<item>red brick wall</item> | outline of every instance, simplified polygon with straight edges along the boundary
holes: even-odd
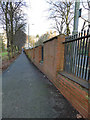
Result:
[[[33,55],[33,59],[35,59],[35,48],[34,47],[32,53],[33,51],[32,57]]]
[[[86,118],[88,117],[88,90],[87,90],[74,82],[67,78],[66,78],[63,76],[59,74],[57,76],[56,82],[55,80],[54,84],[64,96],[66,98],[67,98],[68,101],[82,114],[80,115],[84,115],[82,116]]]
[[[56,53],[56,49],[57,45],[56,47],[57,43],[57,39],[50,41],[44,44],[44,71],[47,76],[51,79],[54,79],[56,76],[56,67],[55,69],[56,65],[55,67],[56,64],[55,63],[56,59],[55,61],[56,57],[55,59]]]
[[[33,49],[35,48],[31,49],[30,53],[31,55],[31,59],[30,57],[31,61],[33,61],[33,57],[34,53],[33,52],[34,50]]]
[[[40,63],[41,59],[41,46],[39,46],[35,48],[35,63],[38,64]]]
[[[44,59],[43,63],[40,63],[41,59],[41,51],[42,53],[41,47],[43,46],[39,46],[35,48],[34,48],[31,50],[25,50],[27,55],[29,56],[31,57],[29,57],[36,66],[49,78],[58,89],[72,105],[80,112],[83,117],[88,118],[89,113],[88,110],[89,109],[88,106],[89,106],[88,101],[88,90],[79,85],[67,78],[58,73],[59,71],[63,71],[64,65],[64,44],[61,43],[65,41],[65,36],[62,35],[55,38],[52,40],[45,43],[44,44]]]
[[[30,49],[26,49],[24,50],[27,56],[29,57],[30,55],[29,56]]]
[[[59,40],[57,42],[56,55],[56,63],[55,61],[56,65],[56,70],[59,71],[63,71],[64,65],[64,44],[61,43],[65,41],[65,36],[61,35],[63,36],[59,36],[57,40]]]
[[[64,66],[64,44],[61,43],[65,41],[65,36],[61,35],[62,36],[58,36],[58,38],[51,41],[46,42],[44,45],[44,69],[45,73],[49,78],[50,79],[55,81],[57,72],[60,71],[62,71]]]

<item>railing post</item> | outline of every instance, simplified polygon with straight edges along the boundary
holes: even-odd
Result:
[[[90,38],[89,38],[89,97],[88,97],[88,118],[90,119]],[[90,31],[89,31],[90,32]],[[90,33],[89,33],[90,34]]]
[[[89,105],[88,103],[89,109],[88,111],[89,115],[88,113],[88,118],[90,118],[90,37],[89,39],[89,103],[88,101]],[[90,22],[90,2],[89,1],[89,5],[88,16],[88,21]],[[90,33],[90,23],[89,23],[88,22],[89,30],[89,35]]]

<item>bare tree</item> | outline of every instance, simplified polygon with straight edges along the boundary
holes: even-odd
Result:
[[[60,34],[64,33],[68,35],[70,34],[70,26],[74,16],[73,11],[74,10],[73,7],[73,0],[72,2],[68,2],[67,0],[61,2],[60,0],[56,0],[55,2],[52,0],[48,0],[50,1],[46,1],[49,3],[50,7],[49,12],[50,12],[49,19],[51,19],[55,21],[55,26],[54,27],[59,33]]]
[[[90,0],[86,0],[86,2],[85,2],[82,0],[81,1],[83,8],[90,11]]]
[[[63,33],[64,25],[64,19],[62,17],[61,19],[57,18],[59,19],[55,18],[54,21],[55,21],[55,25],[52,27],[57,30],[59,34],[62,34]]]
[[[15,35],[14,33],[14,45],[18,47],[19,50],[25,45],[26,41],[26,35],[22,30],[18,30],[16,33]]]
[[[82,29],[83,32],[83,29],[87,27],[87,25],[90,29],[90,18],[89,20],[90,15],[89,17],[90,11],[90,0],[86,0],[86,2],[82,0],[81,0],[81,4],[84,9],[88,11],[88,18],[87,19],[81,16],[81,19],[85,20],[84,21]]]
[[[35,44],[35,46],[42,45],[43,45],[43,42],[49,39],[50,35],[50,33],[48,32],[46,33],[41,35],[38,40]]]
[[[7,38],[7,48],[9,57],[10,59],[10,49],[13,57],[13,55],[14,40],[13,38],[17,31],[21,29],[24,29],[25,27],[25,22],[24,22],[25,20],[24,15],[21,8],[24,4],[23,5],[23,0],[19,2],[0,2],[0,10],[1,8],[0,15],[0,22],[2,23],[4,28],[6,32]]]

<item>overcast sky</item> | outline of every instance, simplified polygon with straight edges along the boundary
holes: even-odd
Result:
[[[48,10],[49,6],[46,1],[47,0],[26,0],[29,7],[27,10],[25,10],[28,15],[29,32],[30,35],[35,35],[39,34],[40,35],[46,33],[46,32],[51,30],[52,28],[51,23],[52,25],[52,21],[48,20],[48,13],[49,15]],[[88,14],[83,8],[82,11],[82,17],[86,18],[86,19],[88,18]],[[79,31],[80,31],[83,25],[83,21],[80,17],[79,19],[79,28],[78,26]],[[81,3],[80,8],[82,8],[82,4]],[[27,29],[27,34],[28,32],[28,27]]]
[[[31,1],[27,0],[27,2],[29,6],[29,8],[25,10],[28,15],[28,19],[29,29],[29,34],[31,35],[35,35],[39,34],[40,35],[46,33],[47,30],[48,32],[51,28],[51,25],[49,24],[51,24],[49,20],[48,19],[48,7],[49,9],[47,2],[46,4],[46,0],[29,0]]]
[[[47,0],[23,0],[27,3],[28,7],[23,9],[24,11],[27,15],[27,22],[29,26],[29,33],[30,35],[34,35],[36,36],[37,34],[41,35],[52,29],[53,25],[50,24],[53,24],[52,21],[48,20],[48,13],[49,15],[48,10],[49,6],[46,1]],[[83,21],[80,17],[79,19],[79,31],[80,31],[83,25]],[[82,10],[82,15],[84,18],[88,18],[88,13],[84,10]],[[28,28],[27,26],[26,32],[28,35]],[[82,6],[81,4],[80,9]]]

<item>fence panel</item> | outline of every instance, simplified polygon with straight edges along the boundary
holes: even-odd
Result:
[[[65,45],[65,57],[64,70],[69,73],[71,74],[71,73],[78,77],[87,81],[89,80],[89,47],[90,37],[89,30],[86,31],[88,32],[84,31],[82,32],[77,35],[67,37],[64,43]]]

